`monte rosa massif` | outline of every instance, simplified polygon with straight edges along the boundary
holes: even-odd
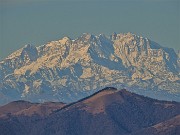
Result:
[[[46,44],[36,47],[28,44],[16,51],[0,62],[0,104],[4,104],[16,100],[25,100],[33,102],[58,101],[67,103],[76,101],[89,95],[106,86],[113,86],[119,88],[117,89],[125,88],[136,93],[160,99],[180,101],[180,57],[173,49],[160,46],[159,44],[146,38],[130,33],[124,33],[118,34],[114,33],[108,37],[103,34],[96,36],[85,32],[83,35],[73,40],[68,37],[65,37],[59,40],[49,42]]]

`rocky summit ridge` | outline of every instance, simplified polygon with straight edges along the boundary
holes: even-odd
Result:
[[[66,37],[56,41],[52,41],[38,47],[33,46],[29,44],[16,51],[0,62],[0,103],[3,104],[11,101],[20,99],[34,101],[54,101],[71,102],[79,99],[93,93],[93,90],[97,90],[107,86],[114,86],[118,88],[125,87],[130,90],[152,91],[155,93],[160,91],[178,96],[180,92],[180,75],[179,56],[173,49],[160,46],[159,44],[146,38],[130,33],[122,33],[118,34],[114,33],[108,37],[103,34],[97,36],[87,33],[85,33],[76,39],[73,39]]]

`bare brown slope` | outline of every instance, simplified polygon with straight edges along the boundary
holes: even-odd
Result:
[[[12,115],[20,111],[28,108],[32,106],[33,104],[34,106],[34,104],[27,101],[19,100],[21,101],[15,101],[8,104],[0,107],[0,117],[6,115],[7,114],[11,114]]]
[[[178,115],[166,121],[164,121],[155,125],[141,130],[131,134],[132,135],[180,135],[180,115]]]
[[[64,103],[60,103],[59,101],[59,103],[53,102],[44,102],[46,103],[32,105],[32,106],[26,109],[20,111],[15,114],[18,115],[23,115],[21,114],[28,116],[36,115],[43,116],[47,116],[53,112],[54,111],[60,109],[66,105]]]
[[[160,101],[145,97],[129,92],[125,90],[119,90],[107,88],[90,96],[79,101],[63,107],[52,113],[45,118],[39,117],[38,115],[26,116],[23,115],[13,116],[8,119],[4,120],[0,120],[0,132],[4,135],[18,135],[22,134],[31,135],[93,135],[101,135],[99,134],[108,135],[129,135],[137,132],[157,124],[168,120],[180,114],[180,103],[174,102]]]
[[[44,133],[48,135],[52,133],[56,134],[79,135],[83,134],[90,135],[92,134],[97,135],[102,134],[107,135],[112,134],[114,135],[129,134],[135,131],[139,130],[143,128],[149,127],[158,123],[169,119],[179,114],[180,114],[180,104],[176,102],[172,102],[160,101],[145,97],[134,94],[129,92],[125,90],[119,90],[121,91],[108,89],[99,92],[87,98],[80,100],[80,101],[69,106],[65,106],[63,109],[58,111],[50,116],[46,121],[46,127]]]
[[[50,102],[40,103],[42,104],[38,103],[31,103],[27,101],[22,101],[22,100],[20,101],[15,101],[1,107],[0,108],[0,117],[6,117],[10,115],[20,115],[31,116],[33,115],[46,116],[53,112],[54,111],[60,109],[64,106],[65,106],[65,104],[60,102]]]

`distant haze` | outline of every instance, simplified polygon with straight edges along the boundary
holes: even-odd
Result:
[[[68,36],[72,38],[76,38],[80,35],[85,32],[91,33],[96,35],[102,33],[109,35],[114,32],[120,33],[123,32],[131,32],[148,38],[157,42],[163,46],[175,48],[176,52],[180,47],[180,0],[0,0],[0,60],[6,57],[12,52],[22,47],[26,44],[40,45],[52,40],[57,40],[65,36]]]

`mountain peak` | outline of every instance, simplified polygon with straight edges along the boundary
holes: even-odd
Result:
[[[84,34],[80,37],[85,39],[87,40],[90,40],[95,38],[96,37],[92,34],[88,33],[82,33]]]
[[[171,102],[167,103],[166,101],[160,101],[150,98],[138,95],[125,89],[123,89],[119,90],[113,87],[107,87],[95,93],[90,96],[80,100],[77,102],[73,103],[66,107],[68,109],[66,110],[72,109],[73,105],[75,108],[77,107],[90,113],[94,115],[100,114],[106,114],[108,110],[109,106],[114,105],[124,106],[131,104],[136,103],[140,105],[149,104],[150,102],[154,104],[164,104],[164,108],[165,106],[166,102],[168,107],[168,105],[170,106],[172,105]]]
[[[116,32],[112,32],[114,33],[110,35],[110,39],[112,40],[116,40],[117,36],[117,33]]]
[[[34,46],[30,44],[26,44],[23,48],[25,49],[29,49],[33,47],[34,47]]]
[[[66,36],[67,37],[64,37],[58,41],[62,44],[67,44],[65,43],[71,40],[70,38]]]
[[[18,59],[19,56],[20,58],[25,60],[25,57],[31,61],[32,61],[36,60],[38,56],[38,52],[36,47],[30,44],[28,44],[26,45],[20,49],[16,51],[9,55],[6,59]]]
[[[24,46],[21,53],[21,58],[27,61],[35,61],[36,60],[38,56],[38,52],[36,47],[32,45],[28,44]]]
[[[21,97],[33,100],[37,98],[31,98],[32,96],[45,95],[43,98],[47,97],[53,99],[55,95],[61,96],[56,100],[60,100],[63,98],[62,102],[69,102],[76,99],[70,91],[78,90],[82,91],[95,90],[99,89],[103,87],[112,86],[120,88],[122,84],[126,84],[127,88],[134,89],[134,88],[139,89],[164,91],[172,93],[180,93],[178,89],[180,85],[179,81],[180,79],[178,58],[173,49],[162,47],[154,42],[131,33],[112,34],[110,38],[106,37],[103,33],[97,36],[87,33],[85,33],[73,41],[69,37],[65,37],[57,41],[52,41],[39,47],[35,47],[31,45],[27,45],[19,50],[15,52],[2,62],[0,64],[0,75],[2,84],[0,84],[1,89],[7,92],[7,98],[12,95],[12,89]],[[63,94],[67,95],[71,97],[65,99]],[[2,95],[6,95],[0,91]]]

